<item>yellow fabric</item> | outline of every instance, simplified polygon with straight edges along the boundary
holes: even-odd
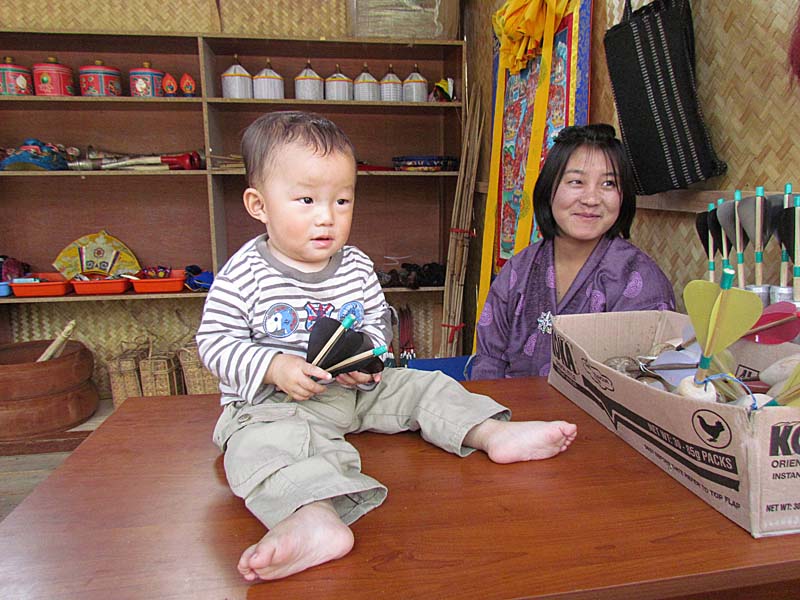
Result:
[[[514,74],[525,68],[529,59],[537,55],[541,55],[540,67],[534,104],[534,113],[526,165],[526,174],[515,241],[515,253],[527,246],[530,241],[533,222],[532,191],[538,174],[545,131],[550,84],[550,75],[554,36],[556,25],[579,5],[580,0],[508,0],[492,17],[492,25],[500,45],[494,116],[489,185],[485,213],[480,276],[477,303],[477,314],[479,318],[489,290],[493,269],[497,211],[496,193],[498,189],[502,151],[506,72]],[[473,344],[474,348],[477,340],[477,327]]]

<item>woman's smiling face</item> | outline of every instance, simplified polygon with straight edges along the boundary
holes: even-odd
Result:
[[[595,244],[614,224],[619,216],[621,204],[621,195],[614,166],[603,152],[586,146],[579,146],[570,157],[553,198],[551,207],[553,216],[558,228],[558,236],[574,241]]]

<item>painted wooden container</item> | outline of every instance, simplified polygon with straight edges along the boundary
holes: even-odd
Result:
[[[427,101],[428,89],[428,82],[420,73],[417,65],[415,63],[414,69],[403,82],[403,102],[423,102]]]
[[[34,91],[32,73],[30,69],[16,64],[14,64],[14,58],[10,56],[5,56],[0,64],[0,95],[33,95]]]
[[[312,68],[310,61],[308,61],[305,67],[295,78],[295,98],[303,100],[311,100],[320,101],[324,99],[324,81]]]
[[[134,97],[163,97],[163,92],[162,83],[164,75],[162,71],[152,68],[152,64],[148,61],[144,61],[141,68],[131,69],[129,72],[130,95]]]
[[[114,67],[105,66],[102,60],[95,60],[92,65],[86,65],[79,68],[79,80],[81,96],[122,96],[122,91],[121,74],[120,70]]]
[[[380,93],[382,101],[395,102],[400,102],[403,98],[403,86],[402,82],[396,74],[394,73],[393,66],[390,64],[387,72],[381,80],[380,83]]]
[[[239,62],[238,55],[234,55],[234,64],[224,71],[221,76],[223,97],[235,99],[249,99],[253,98],[253,80],[251,75]]]
[[[354,81],[354,99],[358,101],[380,101],[380,84],[374,76],[370,72],[365,62],[362,71]]]
[[[336,64],[336,71],[325,80],[325,99],[342,101],[353,100],[353,80],[349,77],[341,72],[340,66]]]
[[[57,58],[52,56],[47,58],[46,62],[33,64],[33,77],[35,93],[38,96],[74,96],[76,91],[73,79],[73,72],[71,68],[58,62]]]
[[[265,68],[258,72],[253,78],[253,92],[254,98],[261,99],[284,99],[285,95],[285,90],[283,77],[272,68],[270,60],[268,59]]]

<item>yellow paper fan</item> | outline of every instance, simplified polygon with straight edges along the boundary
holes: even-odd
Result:
[[[109,276],[120,274],[135,274],[140,271],[141,267],[132,251],[121,241],[104,230],[95,233],[86,235],[74,241],[62,250],[52,265],[68,280],[79,274]]]

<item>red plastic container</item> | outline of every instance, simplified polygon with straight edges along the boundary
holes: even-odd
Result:
[[[173,271],[171,276],[167,278],[155,278],[134,280],[132,281],[134,289],[137,293],[173,293],[182,291],[184,288],[185,276],[184,271]]]
[[[32,273],[28,276],[38,278],[44,281],[36,283],[11,283],[11,287],[15,296],[22,297],[57,296],[64,296],[72,290],[72,285],[59,272],[53,273]]]
[[[76,294],[83,295],[108,294],[122,294],[130,288],[130,281],[126,279],[102,279],[86,281],[80,281],[72,279],[72,284]]]

